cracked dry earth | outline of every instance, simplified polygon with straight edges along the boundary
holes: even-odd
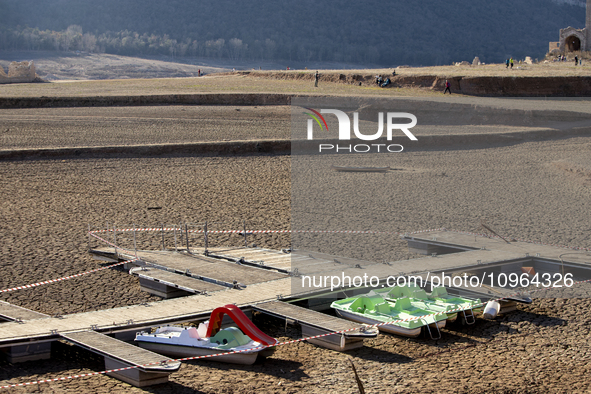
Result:
[[[206,362],[188,362],[164,384],[140,389],[103,375],[0,391],[5,392],[202,393],[358,393],[349,360],[353,361],[367,392],[408,393],[434,392],[487,393],[589,392],[590,381],[591,300],[554,298],[549,295],[493,321],[478,320],[474,326],[445,327],[442,340],[407,339],[385,334],[367,342],[364,348],[341,354],[303,342],[278,348],[272,357],[245,367]],[[207,220],[220,228],[240,228],[244,219],[252,229],[289,229],[291,195],[290,156],[265,156],[144,158],[0,161],[0,218],[0,285],[2,289],[89,270],[101,265],[88,255],[87,227],[103,228],[108,224],[143,226]],[[391,166],[409,169],[390,173],[399,180],[390,230],[402,232],[442,227],[478,232],[482,218],[500,234],[550,243],[590,247],[589,206],[591,191],[588,180],[591,139],[582,137],[555,141],[533,142],[483,149],[466,147],[411,153],[397,157]],[[55,284],[0,295],[2,300],[48,314],[66,314],[154,301],[158,298],[141,292],[137,280],[122,270],[113,269]],[[0,385],[19,383],[103,370],[105,366],[97,356],[60,342],[54,344],[52,359],[12,365],[0,360]],[[281,339],[300,337],[299,328],[260,315],[254,320],[264,331]],[[278,234],[253,236],[253,242],[268,249],[289,247],[290,237]],[[391,239],[388,256],[372,256],[393,261],[412,257],[402,242]],[[325,238],[327,253],[348,252],[346,239],[335,243]],[[159,247],[160,237],[142,236],[139,247]],[[220,244],[241,242],[229,234],[215,239]],[[363,188],[367,174],[350,182]]]

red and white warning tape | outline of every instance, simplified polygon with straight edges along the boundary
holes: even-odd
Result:
[[[117,266],[130,262],[137,260],[138,259],[132,259],[134,260],[129,260],[122,262],[102,267],[84,272],[68,276],[35,283],[22,286],[19,286],[12,288],[0,290],[0,293],[10,292],[23,289],[27,289],[49,284],[56,283],[62,281],[79,277]]]
[[[394,232],[372,231],[359,230],[246,230],[250,234],[277,233],[332,233],[355,234],[379,234],[402,235],[404,233]],[[99,233],[118,232],[130,232],[175,231],[174,227],[159,228],[140,228],[97,230],[89,231],[90,235],[107,244],[113,247],[133,254],[135,252],[119,246],[98,236]],[[16,287],[8,289],[0,290],[0,293],[9,292],[17,290],[32,288],[39,286],[63,281],[103,270],[124,264],[128,262],[137,261],[134,259],[77,274],[60,278],[45,281]],[[488,238],[494,238],[501,239],[501,237],[492,235],[454,230],[449,230],[445,228],[437,228],[406,233],[410,235],[441,231],[445,231]],[[527,240],[519,239],[516,241],[575,250],[591,251],[591,248],[577,247],[543,243]],[[207,233],[243,233],[245,230],[212,230]],[[204,230],[187,230],[193,233],[204,233]]]
[[[52,279],[44,281],[26,285],[0,290],[0,293],[10,292],[23,289],[27,289],[49,284],[55,283],[79,277],[111,268],[135,261],[140,260],[136,258],[137,259],[131,259],[117,263],[76,274],[55,279]],[[96,238],[112,246],[125,251],[134,253],[126,249],[118,247],[110,242],[94,234],[91,234]]]
[[[121,262],[77,274],[21,286],[0,290],[0,293],[10,292],[18,290],[27,289],[49,284],[71,279],[118,266],[130,262],[136,261],[138,259],[132,259]],[[119,246],[97,235],[97,233],[104,233],[116,231],[118,232],[133,231],[162,231],[162,228],[145,228],[143,229],[128,229],[108,230],[90,231],[89,234],[101,241],[113,247],[133,254],[134,252],[128,249]],[[391,232],[363,231],[330,231],[316,230],[308,231],[303,230],[295,232],[302,233],[308,232],[311,233],[339,233],[362,234],[393,234],[398,235],[401,233]],[[291,233],[291,230],[248,230],[247,233]],[[244,230],[220,230],[218,231],[208,231],[208,233],[242,233]],[[202,230],[189,230],[189,232],[201,233],[205,232]],[[174,228],[164,228],[164,231],[174,231]]]
[[[356,234],[381,234],[402,235],[402,233],[398,232],[375,231],[367,230],[246,230],[247,234],[282,233],[333,233]],[[155,232],[186,231],[179,227],[175,228],[167,227],[163,227],[159,228],[135,228],[113,229],[93,230],[89,232],[91,234],[121,232]],[[245,230],[208,230],[207,234],[239,234],[237,233],[243,234]],[[188,229],[187,232],[192,233],[205,233],[205,230],[200,230]]]

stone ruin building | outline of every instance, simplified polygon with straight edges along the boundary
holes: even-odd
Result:
[[[33,82],[36,77],[35,66],[33,61],[28,62],[24,61],[22,62],[12,62],[9,66],[8,74],[5,73],[4,69],[0,65],[0,83],[24,83]]]
[[[559,42],[551,42],[549,49],[550,53],[565,53],[577,51],[591,51],[591,0],[587,0],[586,7],[586,27],[582,29],[576,29],[570,26],[560,30]]]

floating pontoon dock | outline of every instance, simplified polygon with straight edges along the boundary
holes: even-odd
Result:
[[[106,369],[110,370],[124,368],[120,371],[106,372],[108,374],[133,385],[140,387],[163,383],[167,382],[169,374],[176,371],[180,368],[181,363],[177,361],[168,361],[167,357],[158,354],[121,341],[100,333],[90,330],[65,333],[60,334],[64,339],[97,354],[104,356]],[[131,366],[137,367],[130,369],[124,369]]]
[[[138,276],[140,284],[142,290],[164,298],[172,298],[181,296],[185,296],[193,294],[205,294],[208,292],[223,290],[227,287],[191,277],[184,274],[180,274],[156,268],[144,267],[136,267],[130,269],[130,274]]]
[[[13,305],[3,301],[0,301],[0,319],[8,321],[13,321],[20,322],[25,320],[29,320],[43,318],[48,317],[48,315]]]
[[[280,318],[284,318],[287,322],[300,324],[302,329],[302,336],[307,337],[347,330],[354,330],[348,333],[329,335],[320,338],[308,339],[308,342],[335,350],[340,351],[345,351],[363,346],[363,339],[377,336],[377,332],[372,335],[368,330],[365,336],[366,330],[364,325],[298,306],[284,302],[278,301],[271,301],[252,305],[254,310]]]
[[[525,267],[532,267],[539,272],[569,272],[579,277],[591,278],[591,253],[554,246],[515,241],[441,230],[403,236],[413,251],[428,254],[424,258],[388,263],[375,263],[325,255],[318,253],[288,253],[252,248],[238,248],[212,249],[209,256],[198,255],[198,250],[192,250],[192,254],[169,251],[150,252],[137,251],[140,261],[134,262],[137,267],[145,267],[144,276],[174,291],[207,293],[132,306],[52,317],[0,302],[0,316],[13,321],[0,324],[0,349],[14,361],[49,358],[49,342],[65,338],[90,349],[91,339],[111,335],[120,338],[132,336],[135,332],[154,326],[207,319],[214,308],[232,303],[246,310],[252,309],[301,323],[307,336],[315,332],[331,332],[344,329],[353,323],[276,301],[305,300],[327,298],[366,292],[367,289],[336,288],[332,293],[328,287],[303,287],[301,276],[315,273],[378,276],[382,287],[387,276],[432,274],[444,271],[448,273],[517,272]],[[109,358],[124,360],[115,348],[130,349],[128,345],[111,337],[104,345],[93,342],[93,351]],[[511,290],[488,285],[481,289],[461,289],[484,300],[510,295]],[[136,255],[117,253],[111,247],[111,252],[97,251],[101,258],[110,261],[134,258]],[[136,385],[150,384],[151,378],[139,374],[132,379]],[[137,359],[127,360],[127,364],[141,363],[143,359],[139,355]],[[317,343],[329,347],[336,343]],[[360,345],[351,340],[348,345]],[[184,279],[192,279],[188,286]],[[135,274],[143,275],[140,268]]]

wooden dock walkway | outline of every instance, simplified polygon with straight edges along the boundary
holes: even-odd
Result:
[[[204,294],[216,291],[225,290],[229,287],[208,282],[189,276],[156,268],[144,267],[138,267],[130,269],[130,274],[138,276],[141,289],[164,298],[169,298],[186,295],[195,294]]]
[[[213,309],[219,306],[233,303],[241,307],[250,307],[253,303],[277,299],[279,295],[290,296],[291,278],[284,278],[278,280],[252,285],[242,289],[229,289],[215,292],[210,295],[197,295],[154,302],[138,305],[66,315],[59,317],[49,317],[41,319],[29,320],[23,323],[9,322],[0,324],[0,347],[29,343],[32,340],[54,340],[59,338],[59,333],[91,329],[102,333],[136,332],[146,328],[167,324],[207,319]]]
[[[245,285],[249,285],[284,278],[288,275],[264,269],[246,266],[219,259],[209,257],[201,255],[193,254],[170,252],[160,252],[138,251],[136,255],[148,266],[182,274],[213,283],[229,287],[233,287],[237,283]]]
[[[14,321],[18,322],[48,317],[48,315],[17,306],[0,300],[0,319],[8,321]]]
[[[500,238],[482,236],[475,234],[442,230],[436,230],[417,234],[408,234],[403,237],[409,244],[410,249],[417,245],[417,252],[423,251],[426,254],[431,254],[424,248],[428,245],[446,247],[454,249],[457,251],[473,251],[483,249],[496,252],[509,252],[521,257],[543,258],[548,259],[559,260],[560,256],[564,254],[564,260],[581,263],[586,263],[590,264],[591,259],[588,251],[582,250],[579,251],[559,246],[513,240],[508,243]]]
[[[49,359],[51,351],[51,342],[34,342],[4,348],[0,348],[0,352],[3,353],[7,360],[11,363],[23,362],[27,361],[45,359]],[[48,318],[48,315],[2,301],[0,301],[0,324],[6,321],[21,324],[31,320]]]
[[[103,334],[90,330],[70,332],[60,334],[62,338],[95,353],[105,357],[105,368],[109,370],[128,367],[132,366],[137,368],[114,372],[108,372],[108,374],[134,385],[140,387],[167,382],[169,374],[176,371],[180,368],[181,363],[177,361],[167,361],[170,359],[161,355],[121,341]]]
[[[350,329],[362,329],[364,325],[319,312],[281,301],[270,301],[252,305],[253,309],[276,317],[288,319],[292,322],[300,324],[304,324],[333,331],[338,331]]]
[[[239,247],[233,248],[218,247],[214,248],[208,248],[208,254],[209,256],[258,267],[263,267],[272,268],[284,272],[290,272],[291,268],[291,254],[281,251],[259,248]]]
[[[268,301],[270,302],[259,303],[252,306],[254,310],[279,318],[286,319],[286,322],[301,324],[302,330],[302,337],[308,337],[346,330],[353,330],[347,333],[330,335],[319,338],[310,339],[309,342],[339,351],[346,351],[363,346],[363,339],[372,338],[378,335],[377,329],[366,329],[365,325],[350,321],[281,301]]]

